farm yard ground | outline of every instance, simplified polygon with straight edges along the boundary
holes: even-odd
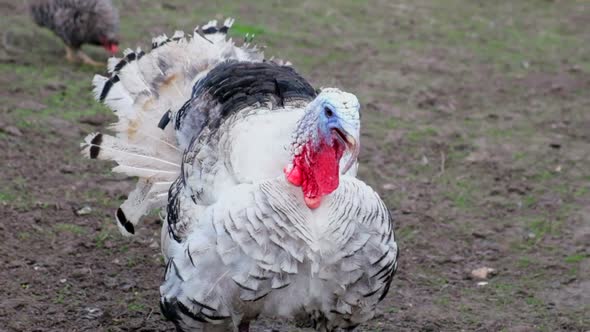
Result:
[[[122,14],[122,47],[149,46],[150,37],[179,28],[189,31],[212,18],[237,17],[232,35],[240,40],[246,33],[255,33],[257,42],[267,46],[266,54],[289,60],[317,86],[338,86],[357,94],[362,104],[362,148],[360,177],[377,189],[395,213],[395,224],[401,249],[399,273],[376,319],[361,327],[359,331],[590,331],[590,48],[590,3],[583,1],[462,1],[458,0],[292,1],[265,0],[240,4],[233,1],[115,1]],[[173,331],[158,311],[158,289],[164,269],[158,246],[160,222],[156,214],[146,220],[134,240],[120,237],[113,219],[114,211],[134,182],[110,172],[108,163],[93,163],[79,157],[79,143],[87,133],[104,129],[115,117],[92,99],[90,84],[95,68],[65,63],[63,45],[50,32],[34,27],[19,1],[0,0],[2,43],[0,47],[0,261],[0,331]],[[299,331],[296,327],[268,319],[258,322],[253,331]],[[473,268],[492,267],[497,273],[483,286],[469,276]],[[86,48],[94,58],[106,59],[100,49]]]

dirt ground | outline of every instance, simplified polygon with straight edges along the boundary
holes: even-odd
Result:
[[[377,189],[393,211],[401,252],[398,274],[377,318],[358,330],[369,331],[590,331],[590,2],[535,0],[507,1],[458,0],[288,1],[268,0],[238,4],[231,1],[120,1],[115,1],[122,13],[122,47],[148,46],[153,35],[181,28],[188,31],[214,17],[236,16],[235,37],[254,32],[268,54],[288,59],[317,86],[337,86],[357,94],[363,105],[361,178]],[[0,331],[173,331],[159,312],[158,295],[164,269],[158,245],[160,222],[155,213],[131,240],[119,235],[114,222],[115,209],[132,187],[133,180],[109,172],[110,165],[81,159],[78,145],[87,133],[104,129],[115,117],[92,99],[90,84],[95,68],[65,63],[63,46],[52,34],[33,25],[19,1],[0,0],[2,43],[0,47],[0,286]],[[271,320],[260,321],[254,331],[298,331],[289,325]],[[469,272],[482,266],[496,269],[487,280],[474,280]],[[86,48],[94,58],[107,59],[101,49]]]

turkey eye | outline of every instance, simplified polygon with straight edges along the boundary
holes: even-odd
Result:
[[[325,115],[329,118],[333,116],[333,112],[329,107],[325,107],[324,109]]]

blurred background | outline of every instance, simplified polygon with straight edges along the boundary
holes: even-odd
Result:
[[[288,60],[316,86],[338,86],[356,94],[362,103],[361,177],[376,189],[394,211],[396,231],[401,250],[399,272],[377,318],[359,331],[586,331],[590,329],[590,61],[590,1],[377,0],[281,1],[117,1],[121,17],[120,48],[141,46],[149,51],[152,36],[180,29],[189,31],[213,18],[236,17],[230,36],[241,40],[246,33],[256,35],[254,42],[266,46],[266,55]],[[92,97],[91,80],[94,73],[104,73],[106,69],[65,62],[63,43],[49,31],[34,25],[23,2],[0,0],[0,162],[2,173],[0,177],[0,331],[173,331],[159,313],[158,300],[163,264],[159,250],[159,219],[154,212],[134,239],[122,239],[115,226],[114,213],[133,182],[109,171],[109,163],[90,163],[79,155],[79,144],[87,133],[103,129],[116,118]],[[254,331],[299,331],[293,327],[269,320],[260,322]],[[95,60],[106,61],[106,51],[87,45],[84,49]]]

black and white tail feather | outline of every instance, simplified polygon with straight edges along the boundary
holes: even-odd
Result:
[[[108,65],[109,78],[97,74],[93,80],[95,98],[114,111],[119,120],[109,128],[116,132],[114,136],[101,133],[94,133],[87,136],[82,144],[83,154],[92,159],[112,160],[118,164],[112,171],[138,177],[137,185],[117,211],[116,216],[118,226],[123,235],[132,235],[140,219],[151,211],[166,206],[169,187],[179,175],[183,151],[178,145],[173,126],[166,125],[189,98],[194,84],[218,64],[227,60],[258,62],[264,61],[264,55],[257,47],[246,44],[239,46],[225,36],[235,20],[228,18],[219,29],[215,20],[195,29],[191,37],[177,30],[171,38],[164,35],[153,38],[151,51],[146,53],[141,50],[126,49],[122,58],[110,58]]]

